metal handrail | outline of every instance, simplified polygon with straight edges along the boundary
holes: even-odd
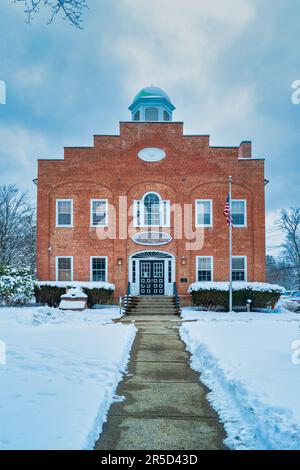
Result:
[[[131,293],[130,295],[131,290],[131,286],[130,281],[128,281],[127,288],[127,290],[126,295],[124,300],[126,301],[124,303],[125,313],[127,313],[130,302]]]
[[[131,294],[130,296],[131,286],[129,281],[127,285],[127,290],[125,295],[124,296],[120,296],[119,300],[120,314],[121,314],[123,309],[125,310],[125,314],[127,313],[130,302],[130,300]]]
[[[180,298],[178,294],[177,285],[175,281],[173,284],[173,294],[175,301],[175,306],[178,310],[179,312],[181,311],[180,304]]]

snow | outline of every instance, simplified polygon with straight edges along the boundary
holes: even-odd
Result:
[[[68,310],[80,309],[83,310],[86,308],[86,301],[76,300],[78,301],[69,300],[65,299],[67,300],[62,300],[59,305],[59,309]]]
[[[98,437],[110,406],[115,397],[116,388],[125,371],[136,330],[135,326],[112,323],[111,319],[120,317],[118,307],[80,312],[63,311],[47,307],[32,307],[14,308],[2,307],[0,311],[0,342],[6,346],[6,365],[0,365],[0,449],[92,449]]]
[[[39,286],[51,286],[65,288],[73,287],[76,288],[86,288],[91,289],[95,288],[100,289],[100,288],[110,290],[115,290],[115,285],[107,282],[95,282],[73,281],[67,281],[69,282],[61,281],[41,281],[37,282],[38,287]]]
[[[275,291],[281,293],[285,291],[285,288],[279,285],[259,282],[255,282],[233,281],[233,290],[251,289],[257,291]],[[207,281],[205,282],[197,282],[190,284],[188,291],[190,293],[194,291],[203,290],[214,290],[229,291],[229,282],[219,282]]]
[[[210,390],[207,398],[218,413],[227,433],[226,444],[233,449],[300,449],[300,345],[299,314],[290,312],[280,313],[272,312],[229,313],[203,312],[190,308],[184,308],[182,314],[184,321],[180,329],[181,336],[192,356],[191,367],[201,373],[200,379]],[[199,321],[187,321],[195,318]]]
[[[61,296],[62,300],[64,298],[70,298],[70,297],[74,298],[78,298],[80,299],[89,297],[85,294],[81,288],[70,288],[67,293],[62,295]]]

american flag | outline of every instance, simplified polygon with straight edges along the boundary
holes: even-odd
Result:
[[[231,222],[232,225],[232,218],[230,213],[229,202],[229,193],[227,196],[227,199],[224,207],[223,214],[226,217],[227,221],[227,225],[229,226]]]

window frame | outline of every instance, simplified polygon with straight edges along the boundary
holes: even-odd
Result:
[[[73,199],[61,198],[60,199],[56,199],[56,227],[59,228],[71,228],[74,226],[73,209]],[[61,202],[70,202],[71,204],[71,214],[70,212],[71,217],[70,224],[59,224],[59,213],[58,209],[60,201]]]
[[[233,227],[238,228],[247,228],[247,199],[236,199],[236,198],[231,200],[231,205],[234,202],[243,202],[244,204],[244,224],[232,224]],[[232,210],[232,214],[233,216],[233,212]]]
[[[160,194],[154,191],[149,191],[144,194],[142,198],[133,201],[133,226],[139,228],[170,228],[171,224],[171,217],[170,200],[163,200]],[[144,202],[147,195],[155,194],[159,199],[160,224],[145,224],[145,207]],[[137,216],[139,210],[139,217]]]
[[[149,106],[145,107],[145,112],[144,110],[145,116],[145,121],[148,122],[158,122],[159,120],[159,107],[152,105],[154,106]],[[147,116],[147,112],[151,110],[152,113],[155,110],[157,113],[157,119],[148,119]]]
[[[133,113],[133,121],[135,121],[136,122],[141,120],[141,110],[139,109],[137,110]],[[138,116],[138,118],[135,117]]]
[[[91,228],[104,227],[108,227],[108,199],[90,199],[90,226]],[[103,224],[93,224],[93,214],[94,214],[93,210],[93,206],[94,202],[104,202],[105,204],[105,208],[106,212],[105,217],[105,223]]]
[[[163,109],[163,121],[165,122],[169,122],[171,121],[171,117],[169,112],[167,110]],[[167,120],[166,118],[167,115]]]
[[[234,255],[236,256],[232,256],[232,260],[235,259],[240,258],[244,259],[244,280],[232,281],[235,282],[247,282],[247,256],[245,255]],[[233,275],[233,267],[232,269],[232,273]],[[230,276],[232,277],[234,276]]]
[[[102,256],[90,256],[90,281],[93,282],[108,282],[108,256],[104,255]],[[93,278],[93,259],[104,259],[105,261],[105,281],[94,281]]]
[[[195,202],[195,227],[206,228],[212,228],[213,226],[213,200],[211,199],[196,199]],[[199,224],[198,221],[198,203],[202,203],[200,202],[209,202],[210,204],[210,224]]]
[[[201,255],[196,255],[196,282],[201,282],[199,283],[206,282],[213,282],[214,278],[214,257],[209,255],[205,256]],[[208,259],[208,257],[211,261],[211,281],[199,281],[198,278],[198,270],[199,272],[198,265],[198,260],[201,259]]]
[[[74,258],[73,256],[69,256],[59,255],[60,256],[56,256],[56,282],[73,282],[74,278]],[[70,259],[71,261],[71,280],[69,281],[60,281],[59,278],[59,259]]]

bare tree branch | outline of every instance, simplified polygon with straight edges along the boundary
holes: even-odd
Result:
[[[87,0],[11,0],[15,3],[18,4],[22,3],[24,6],[24,11],[27,16],[26,22],[30,24],[32,20],[34,15],[39,13],[41,6],[43,6],[49,9],[49,17],[48,24],[52,24],[55,15],[62,13],[64,19],[77,28],[82,29],[83,15],[86,8],[88,8],[87,4]]]
[[[293,268],[297,279],[298,288],[300,289],[300,208],[291,208],[288,210],[282,210],[278,224],[281,229],[285,235],[285,240],[283,244],[283,254],[285,258]]]
[[[5,186],[0,186],[0,265],[8,266],[19,269],[27,267],[34,271],[35,263],[35,240],[36,236],[35,211],[31,205],[28,193],[19,191],[17,187],[13,185]]]

